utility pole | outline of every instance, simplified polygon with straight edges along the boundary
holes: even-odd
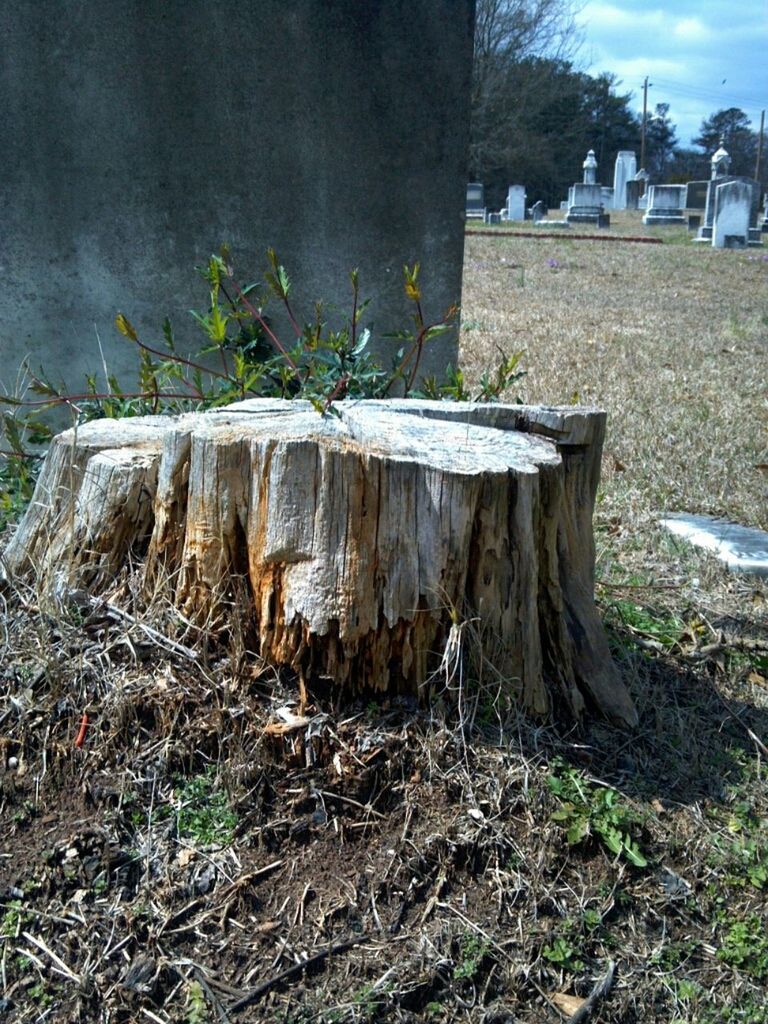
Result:
[[[647,112],[648,75],[644,78],[643,93],[643,109],[641,131],[641,141],[640,164],[640,168],[645,170],[645,158],[646,136]]]
[[[765,110],[761,110],[761,114],[760,131],[759,129],[755,173],[755,180],[760,181],[760,174],[762,150],[764,133]]]

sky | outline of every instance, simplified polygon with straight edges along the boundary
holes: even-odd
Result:
[[[592,76],[608,71],[622,80],[616,91],[620,94],[633,93],[632,108],[642,114],[644,78],[648,77],[648,110],[651,115],[657,103],[670,103],[669,115],[677,128],[678,145],[687,148],[699,131],[702,121],[718,110],[738,106],[750,117],[752,130],[759,131],[761,110],[766,109],[766,130],[768,134],[768,0],[655,0],[586,0],[577,19],[584,37],[577,61]]]

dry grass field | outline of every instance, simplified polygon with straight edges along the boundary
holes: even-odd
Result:
[[[656,523],[663,510],[707,511],[768,528],[768,261],[760,250],[717,252],[688,244],[686,232],[654,230],[663,244],[510,237],[491,231],[467,238],[461,357],[468,377],[476,378],[501,349],[525,351],[521,399],[545,403],[590,402],[608,409],[609,425],[596,518],[597,594],[615,658],[641,715],[637,730],[621,731],[589,715],[579,726],[529,721],[520,715],[464,622],[462,671],[437,681],[429,708],[403,698],[338,707],[320,692],[292,725],[297,685],[258,665],[234,601],[228,647],[215,643],[161,602],[133,616],[87,600],[43,605],[33,585],[13,580],[0,596],[0,1019],[21,1023],[154,1024],[377,1024],[383,1022],[454,1024],[765,1024],[768,977],[768,593],[764,579],[730,574],[711,558],[669,538]],[[615,216],[611,234],[644,234],[636,215]]]
[[[608,412],[608,429],[596,526],[603,539],[601,572],[661,572],[685,589],[693,579],[711,580],[714,591],[753,591],[752,580],[739,583],[710,558],[691,554],[658,528],[658,517],[665,512],[702,512],[725,516],[747,525],[768,529],[768,248],[727,252],[689,243],[687,231],[643,227],[639,213],[614,213],[611,233],[662,238],[662,245],[598,241],[570,241],[567,231],[557,238],[468,237],[466,248],[461,359],[470,380],[492,359],[497,348],[525,351],[523,365],[529,372],[517,390],[525,401],[557,404],[578,401],[600,406]]]

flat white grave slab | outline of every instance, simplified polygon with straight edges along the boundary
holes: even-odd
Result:
[[[768,578],[768,533],[756,528],[747,527],[716,517],[703,514],[676,513],[659,520],[661,524],[672,533],[683,538],[693,545],[712,552],[732,570],[751,573]]]

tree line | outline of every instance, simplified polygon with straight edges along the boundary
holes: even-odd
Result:
[[[469,161],[470,179],[485,184],[487,207],[499,208],[504,204],[509,183],[525,184],[529,203],[541,198],[551,208],[567,196],[568,186],[581,179],[581,166],[588,149],[594,149],[598,165],[598,179],[611,186],[616,153],[623,149],[634,150],[640,160],[642,116],[632,110],[634,94],[620,91],[621,83],[613,74],[590,75],[576,68],[574,60],[580,42],[573,0],[477,0]],[[722,139],[731,157],[731,173],[749,176],[755,172],[758,138],[747,115],[740,108],[721,109],[704,120],[691,148],[680,147],[667,103],[659,103],[647,112],[645,130],[645,169],[654,183],[670,183],[709,178],[710,158]]]

